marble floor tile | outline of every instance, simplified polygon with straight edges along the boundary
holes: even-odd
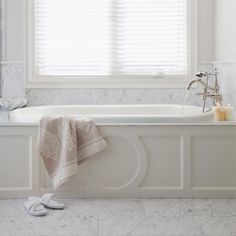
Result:
[[[143,206],[142,201],[138,200],[115,200],[117,201],[111,200],[105,200],[104,203],[105,208],[110,212],[109,216],[105,218],[100,218],[99,222],[99,226],[98,235],[104,236],[121,235],[126,235],[133,231],[136,227],[138,225],[142,222],[145,217],[145,214]]]
[[[66,208],[63,210],[48,210],[48,214],[43,217],[31,217],[26,211],[23,206],[24,200],[0,200],[0,236],[83,236],[164,236],[236,236],[236,200],[202,200],[198,199],[194,200],[166,199],[143,199],[137,200],[101,199],[91,200],[83,199],[73,200],[65,199]]]

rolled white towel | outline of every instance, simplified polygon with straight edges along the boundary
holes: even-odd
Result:
[[[6,99],[0,98],[0,109],[7,110],[7,111],[11,111],[15,109],[25,107],[27,104],[27,99],[21,98],[10,99]]]

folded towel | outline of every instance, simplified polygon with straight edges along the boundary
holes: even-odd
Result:
[[[52,181],[54,189],[58,188],[62,184],[68,180],[74,175],[76,175],[79,163],[83,160],[104,149],[107,147],[107,143],[101,135],[95,124],[92,120],[85,118],[81,118],[77,120],[70,118],[66,117],[54,118],[47,117],[43,117],[40,121],[39,129],[39,133],[37,147],[39,154],[43,161],[46,169]]]
[[[27,105],[27,99],[18,98],[12,99],[6,99],[0,98],[0,109],[5,109],[3,110],[11,111],[18,108],[21,108]]]

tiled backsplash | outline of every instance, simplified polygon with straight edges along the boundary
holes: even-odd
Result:
[[[24,71],[23,64],[3,64],[1,74],[2,96],[6,98],[18,97],[22,97],[26,96],[30,106],[41,105],[72,104],[156,104],[182,104],[185,96],[186,90],[184,89],[123,89],[40,89],[24,89]],[[191,92],[187,100],[187,104],[194,104],[199,105],[202,103],[202,99],[192,94],[195,92]],[[199,64],[199,70],[210,71],[213,69],[212,64]]]
[[[161,104],[182,104],[185,96],[185,89],[109,89],[24,89],[24,69],[23,64],[1,64],[1,83],[2,97],[6,98],[21,97],[26,97],[28,99],[29,105],[35,106],[36,105],[45,105],[68,104],[152,104],[156,103]],[[236,63],[215,63],[214,65],[218,70],[220,74],[219,79],[224,99],[224,103],[226,104],[230,103],[236,106]],[[194,96],[194,91],[192,91],[187,100],[187,104],[192,104],[201,105],[202,101],[200,97]],[[199,70],[206,71],[213,71],[213,64],[199,64]]]
[[[160,103],[164,104],[167,103],[171,103],[182,104],[184,96],[185,90],[183,89],[29,89],[26,93],[30,105],[61,104],[147,104]]]
[[[223,93],[223,104],[227,105],[228,104],[234,105],[236,108],[236,63],[215,63],[214,66],[215,67],[217,68],[220,75],[219,76],[219,80],[221,88],[221,92]]]
[[[5,63],[1,65],[1,94],[3,98],[8,98],[25,97],[24,80],[24,70],[23,63],[15,64],[7,63]]]

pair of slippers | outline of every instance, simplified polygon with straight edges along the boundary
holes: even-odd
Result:
[[[40,198],[41,197],[32,196],[28,198],[24,204],[25,207],[29,214],[33,216],[45,216],[47,213],[47,209],[45,208],[61,210],[65,208],[64,203],[60,202],[59,202],[54,198],[54,194],[50,193],[46,193]]]

